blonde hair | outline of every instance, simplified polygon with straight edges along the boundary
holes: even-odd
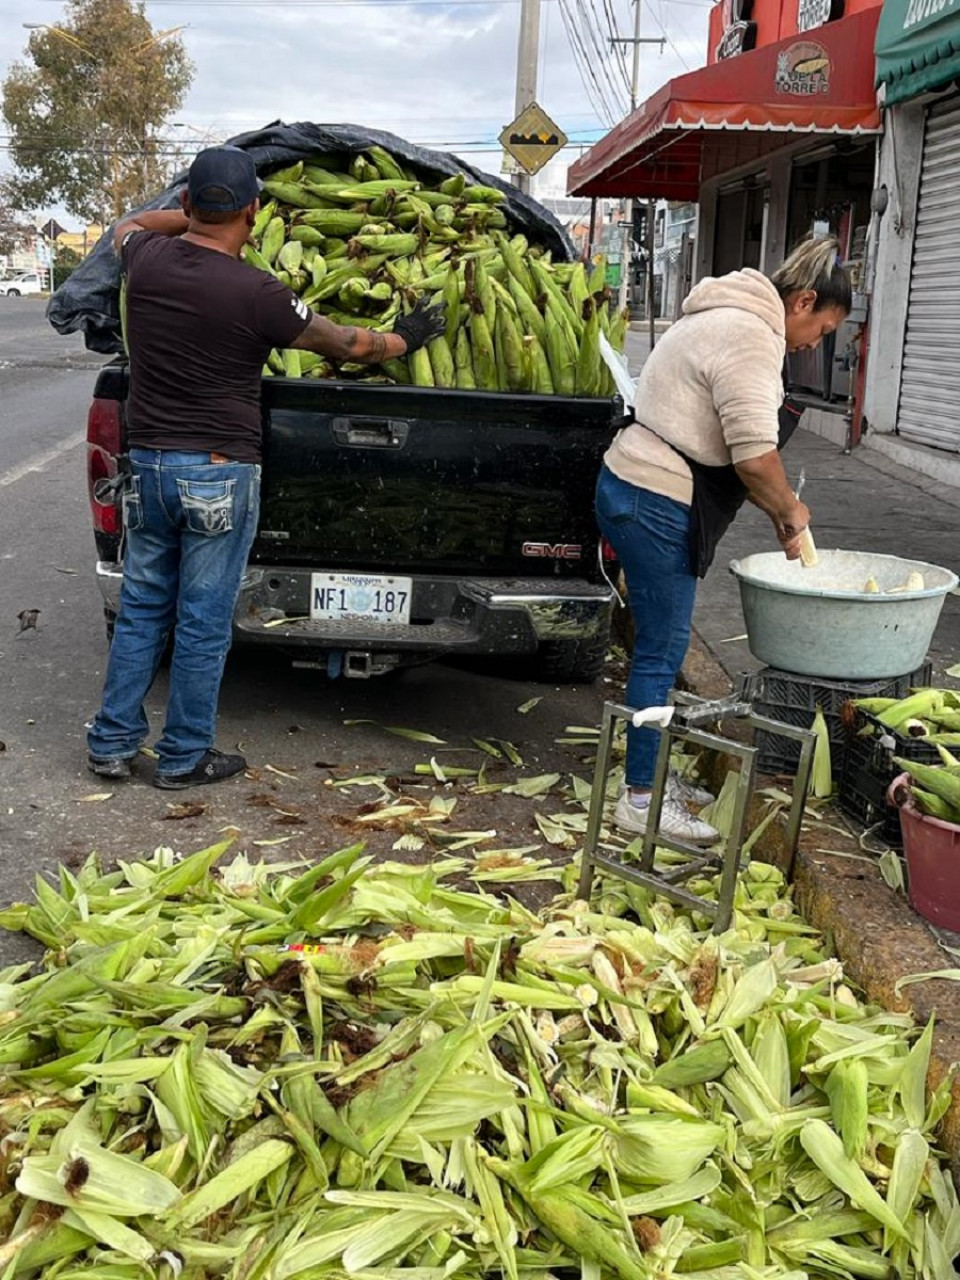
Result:
[[[828,307],[838,307],[849,313],[852,303],[852,288],[849,273],[840,264],[840,246],[835,237],[810,237],[799,243],[770,278],[782,298],[796,292],[813,291],[818,296],[813,310],[821,310]]]

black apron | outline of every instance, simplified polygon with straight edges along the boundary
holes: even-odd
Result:
[[[718,544],[746,500],[748,491],[733,465],[706,466],[692,459],[671,444],[671,448],[682,457],[690,468],[693,482],[693,497],[691,505],[690,536],[691,571],[699,578],[704,578],[714,559]],[[804,408],[787,394],[779,411],[779,433],[777,449],[781,451],[796,430]]]

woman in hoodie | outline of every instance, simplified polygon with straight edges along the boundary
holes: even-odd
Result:
[[[682,318],[668,329],[645,363],[637,388],[634,422],[619,433],[606,454],[596,490],[598,525],[622,564],[635,626],[635,643],[626,693],[626,704],[636,708],[663,705],[682,665],[689,642],[697,578],[705,576],[719,540],[746,499],[767,513],[788,559],[799,557],[799,536],[809,523],[809,512],[792,491],[778,453],[784,352],[814,348],[843,322],[852,306],[850,277],[838,264],[838,244],[831,238],[804,241],[770,278],[750,268],[699,282],[684,302]],[[626,788],[616,807],[615,822],[622,830],[643,834],[659,743],[656,730],[627,728]],[[685,806],[709,801],[709,795],[672,777],[660,817],[660,831],[686,843],[713,844],[718,833]]]

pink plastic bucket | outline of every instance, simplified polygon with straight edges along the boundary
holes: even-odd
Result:
[[[888,791],[889,802],[898,808],[909,879],[909,900],[912,907],[922,916],[936,926],[960,933],[960,827],[923,814],[917,809],[907,788],[911,778],[904,773],[894,780]]]

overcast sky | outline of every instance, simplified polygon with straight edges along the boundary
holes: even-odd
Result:
[[[147,0],[146,12],[157,31],[185,25],[182,37],[197,70],[193,85],[169,135],[194,139],[198,145],[279,119],[358,123],[387,129],[416,142],[458,152],[489,170],[499,171],[501,156],[494,139],[513,118],[520,0],[424,0],[420,3],[368,0]],[[566,166],[627,111],[628,91],[623,70],[611,56],[607,41],[614,22],[619,35],[632,35],[632,0],[542,0],[538,101],[572,140],[540,191],[559,195]],[[705,62],[708,0],[642,0],[642,35],[669,38],[662,55],[656,46],[641,47],[640,97],[645,98],[667,80]],[[0,70],[23,56],[28,35],[22,23],[56,23],[63,13],[62,0],[0,0]],[[565,12],[585,48],[594,80],[578,67],[564,21]],[[1,136],[0,168],[5,167],[7,136]]]

